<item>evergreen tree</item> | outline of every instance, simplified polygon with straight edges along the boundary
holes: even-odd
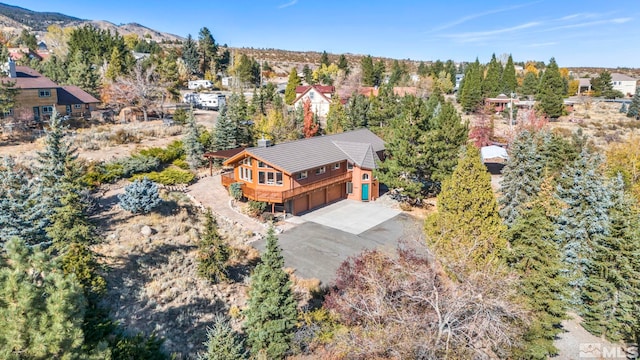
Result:
[[[142,179],[136,179],[129,185],[125,187],[125,192],[118,196],[120,207],[135,214],[138,213],[148,213],[160,204],[161,200],[159,194],[157,185],[145,177]]]
[[[538,194],[543,172],[543,165],[541,155],[539,151],[535,134],[525,130],[517,135],[511,145],[509,158],[502,172],[503,176],[501,184],[501,192],[500,203],[501,207],[500,214],[507,226],[511,226],[521,214],[523,207],[534,197]]]
[[[501,81],[503,69],[501,63],[497,61],[495,54],[493,54],[491,59],[488,65],[487,64],[486,74],[482,82],[482,92],[483,98],[492,98],[498,96],[502,90],[502,86]]]
[[[186,156],[186,159],[191,169],[196,171],[202,164],[203,160],[204,148],[202,144],[199,140],[200,136],[200,132],[197,124],[195,118],[193,111],[190,111],[187,121],[187,130],[182,140]]]
[[[294,66],[291,70],[288,81],[285,91],[284,98],[286,104],[291,105],[296,98],[296,90],[295,92],[297,86],[301,85],[301,80],[298,76],[297,70]]]
[[[326,134],[332,134],[339,133],[343,132],[344,127],[347,122],[347,114],[345,108],[339,98],[334,98],[330,105],[329,110],[327,115],[326,126]]]
[[[30,245],[42,243],[47,241],[45,228],[49,225],[47,214],[46,203],[42,201],[42,188],[39,182],[29,177],[25,170],[16,165],[12,157],[4,157],[0,168],[0,246],[13,237],[18,237],[25,240]]]
[[[190,74],[196,74],[199,70],[199,57],[198,48],[196,43],[192,37],[190,33],[184,42],[182,46],[182,58],[189,73]]]
[[[361,63],[362,83],[363,86],[375,86],[375,76],[373,59],[369,54],[361,59]]]
[[[84,340],[82,328],[85,311],[85,300],[79,285],[73,276],[65,276],[56,267],[56,263],[37,248],[31,249],[15,237],[7,243],[1,260],[0,275],[0,346],[0,357],[4,359],[67,359],[78,358],[83,355],[81,350]]]
[[[460,88],[458,99],[464,111],[468,113],[476,111],[481,105],[483,100],[482,95],[482,90],[483,70],[477,58],[476,61],[468,66],[465,71],[465,75]]]
[[[402,79],[406,74],[406,70],[402,67],[398,61],[399,60],[394,60],[392,67],[391,74],[389,78],[389,84],[392,86],[397,85]]]
[[[338,61],[337,65],[339,69],[343,71],[345,75],[348,75],[350,71],[348,62],[346,56],[343,54],[341,54]]]
[[[309,64],[305,64],[302,71],[304,76],[304,81],[309,85],[313,84],[313,72],[308,65]]]
[[[122,56],[118,47],[114,47],[111,56],[105,75],[106,78],[112,81],[114,81],[120,76],[124,73],[124,65],[122,62]]]
[[[349,99],[348,103],[346,107],[347,117],[347,123],[343,127],[345,131],[356,129],[368,126],[368,115],[369,111],[370,103],[369,99],[365,96],[358,93],[354,93]]]
[[[636,120],[640,119],[640,87],[637,87],[635,93],[629,106],[628,105],[627,117],[635,118]]]
[[[231,120],[227,114],[227,109],[226,105],[222,105],[219,110],[219,115],[214,126],[213,137],[213,149],[217,151],[237,148],[238,146],[236,142],[236,135],[238,131],[237,123]]]
[[[200,28],[198,39],[197,50],[199,57],[199,67],[200,73],[204,74],[208,72],[214,72],[216,71],[215,67],[218,49],[218,46],[215,41],[210,31],[207,27]]]
[[[538,110],[540,111],[550,118],[556,118],[561,116],[564,111],[564,103],[563,96],[565,92],[564,87],[564,82],[560,74],[558,66],[554,58],[551,58],[541,78],[536,97]]]
[[[626,114],[628,110],[626,103],[623,102],[619,110],[620,113],[622,113]]]
[[[578,159],[561,174],[557,191],[560,199],[564,202],[566,207],[556,220],[558,227],[557,237],[562,254],[566,275],[572,288],[571,299],[573,303],[579,304],[581,299],[580,295],[586,283],[587,277],[587,270],[593,265],[592,260],[595,246],[602,238],[610,235],[609,226],[609,209],[611,205],[610,193],[604,183],[603,176],[598,169],[601,163],[600,158],[583,150],[580,154]]]
[[[228,278],[227,269],[227,262],[229,258],[230,250],[228,246],[219,235],[216,221],[209,208],[205,216],[204,232],[200,238],[198,245],[198,275],[215,283],[225,282]]]
[[[525,76],[524,76],[521,89],[519,91],[522,95],[527,96],[536,96],[538,90],[539,80],[535,72],[526,72]]]
[[[586,272],[586,282],[581,298],[584,307],[581,313],[584,320],[582,324],[587,330],[596,335],[603,336],[613,341],[621,341],[634,342],[634,328],[637,324],[637,307],[640,296],[640,217],[634,206],[634,201],[625,193],[623,179],[619,174],[613,181],[610,189],[612,204],[609,213],[609,234],[598,238],[594,245],[592,258],[588,265]]]
[[[395,95],[393,91],[393,87],[391,83],[385,84],[379,87],[378,92],[378,96],[369,96],[368,101],[369,105],[367,111],[366,118],[368,127],[385,127],[389,125],[391,119],[392,119],[398,114],[400,101],[398,96]]]
[[[504,235],[504,227],[498,212],[497,203],[491,187],[490,175],[481,161],[478,149],[473,146],[467,146],[459,160],[453,174],[442,183],[442,190],[438,197],[438,212],[428,217],[425,222],[425,229],[430,247],[448,270],[451,275],[458,280],[462,280],[470,273],[488,266],[498,266],[504,257],[507,245]]]
[[[512,55],[510,54],[504,68],[502,75],[502,92],[508,95],[516,91],[518,86],[516,75],[515,67],[513,61]]]
[[[604,69],[596,78],[592,78],[591,81],[593,96],[603,96],[606,98],[611,98],[607,95],[611,95],[613,89],[613,85],[611,75],[611,73]]]
[[[207,349],[206,353],[198,355],[198,360],[239,360],[246,359],[246,350],[245,352],[242,339],[232,329],[227,319],[219,315],[214,320],[213,328],[207,329],[207,340],[204,344]]]
[[[98,82],[99,78],[90,61],[80,51],[76,51],[71,58],[67,68],[68,75],[67,84],[75,85],[92,94],[97,94],[98,90]]]
[[[321,55],[320,62],[320,66],[324,65],[328,67],[331,64],[329,59],[328,54],[326,51],[323,51]]]
[[[43,63],[40,69],[43,75],[44,75],[56,83],[66,83],[68,79],[67,68],[67,64],[57,56],[53,54]]]
[[[15,99],[19,92],[19,89],[15,87],[16,83],[15,81],[0,81],[0,119],[4,118],[8,112],[9,113],[15,107],[16,103]],[[1,73],[0,77],[2,77]]]
[[[374,80],[373,82],[373,86],[381,86],[383,83],[385,73],[386,69],[385,68],[385,64],[383,60],[379,60],[379,61],[375,63],[373,71]]]
[[[243,93],[233,93],[229,98],[227,105],[227,115],[234,124],[237,131],[235,135],[235,143],[239,146],[247,146],[252,144],[253,140],[249,126],[248,117],[248,107],[246,99]]]
[[[508,260],[510,265],[521,276],[520,292],[528,302],[529,307],[533,312],[533,319],[524,336],[525,344],[521,358],[534,359],[546,359],[550,356],[558,353],[553,343],[557,335],[562,332],[560,324],[566,313],[566,304],[564,300],[567,285],[562,273],[562,262],[560,252],[554,238],[556,229],[553,221],[543,206],[549,200],[540,198],[537,204],[530,204],[515,221],[506,236],[512,246]]]
[[[269,359],[283,359],[289,348],[296,324],[297,314],[296,301],[293,294],[291,282],[287,273],[283,270],[284,262],[273,227],[269,227],[266,239],[266,250],[262,256],[261,263],[257,265],[252,275],[248,297],[248,307],[245,312],[246,320],[244,325],[248,343],[253,357],[264,356]]]

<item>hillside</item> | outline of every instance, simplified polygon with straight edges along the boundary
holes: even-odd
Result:
[[[125,35],[134,33],[141,37],[147,37],[157,42],[183,40],[183,38],[179,36],[154,30],[137,23],[133,23],[117,25],[108,21],[100,20],[86,20],[63,14],[51,12],[40,12],[22,8],[21,7],[0,3],[0,30],[4,32],[16,35],[20,33],[24,28],[40,36],[47,32],[47,27],[51,25],[57,25],[64,28],[69,27],[81,27],[88,24],[100,29],[110,30],[113,33],[117,32],[121,35]]]

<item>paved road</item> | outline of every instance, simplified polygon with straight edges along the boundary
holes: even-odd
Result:
[[[324,285],[334,283],[336,270],[348,257],[358,255],[365,249],[373,249],[377,248],[383,251],[393,251],[397,246],[398,240],[405,236],[410,236],[421,229],[421,222],[412,216],[402,213],[357,235],[309,221],[299,225],[279,235],[279,242],[285,261],[285,266],[294,268],[296,275],[305,278],[318,278]],[[253,243],[253,246],[262,251],[264,250],[264,240]]]

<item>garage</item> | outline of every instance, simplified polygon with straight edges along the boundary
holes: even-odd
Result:
[[[309,208],[312,209],[320,206],[324,204],[325,204],[325,190],[320,190],[322,191],[316,191],[311,193],[310,196],[310,201]]]
[[[293,211],[294,215],[300,214],[302,212],[309,210],[308,198],[306,195],[297,198],[293,200]]]
[[[327,200],[329,203],[341,199],[343,196],[343,190],[342,190],[344,186],[343,184],[337,184],[332,186],[327,189]]]

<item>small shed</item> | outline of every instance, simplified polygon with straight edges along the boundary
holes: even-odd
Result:
[[[223,161],[228,159],[238,154],[243,151],[246,147],[238,147],[238,148],[223,150],[211,152],[208,152],[203,155],[205,159],[207,159],[209,163],[210,175],[212,175],[213,169],[213,161],[216,159]]]
[[[481,155],[482,161],[485,165],[491,174],[500,174],[506,163],[509,157],[506,149],[502,147],[495,145],[491,145],[489,146],[485,146],[481,148]]]

